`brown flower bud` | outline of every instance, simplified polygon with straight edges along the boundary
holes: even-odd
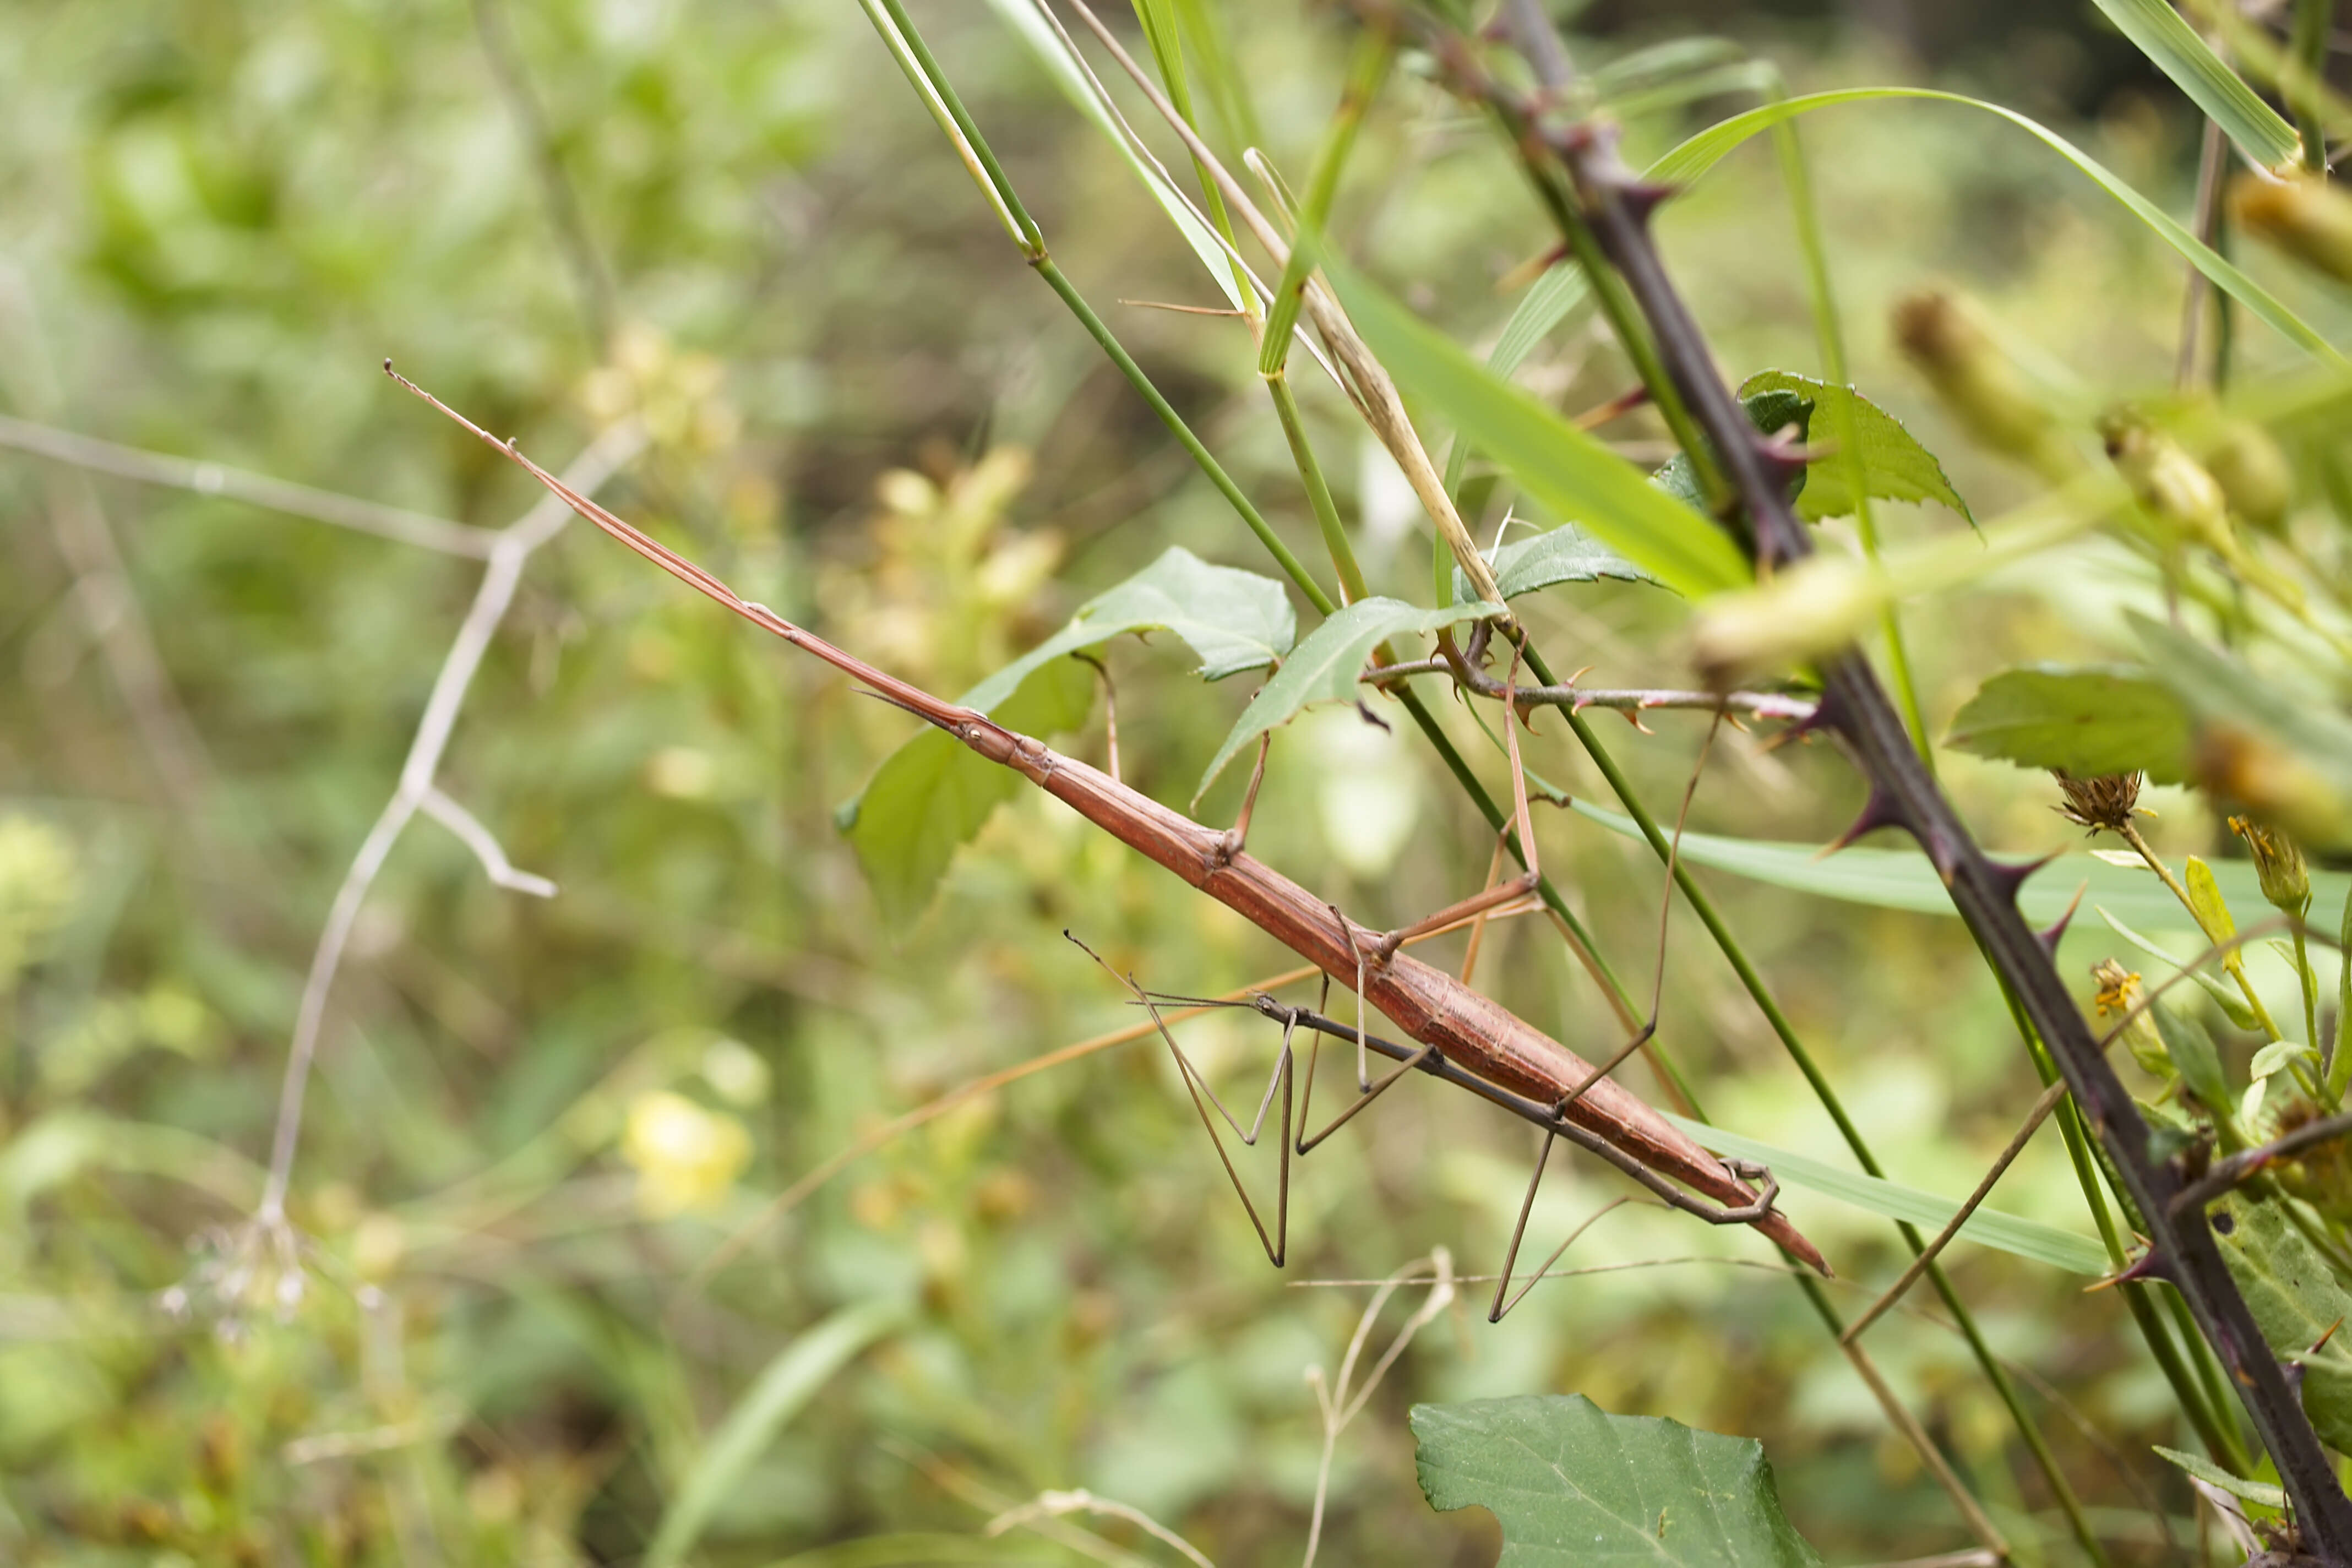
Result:
[[[2320,179],[2298,176],[2279,179],[2244,173],[2231,184],[2229,198],[2231,215],[2236,226],[2319,271],[2342,281],[2352,282],[2352,201]]]
[[[2072,466],[2056,417],[2011,357],[1991,338],[1966,300],[1932,289],[1904,299],[1895,308],[1892,326],[1900,350],[1975,440],[1991,449],[2049,473]]]
[[[2119,831],[2128,825],[2137,802],[2143,777],[2138,773],[2076,779],[2063,770],[2051,770],[2064,797],[2064,804],[2052,808],[2069,820],[2095,833],[2102,829]]]

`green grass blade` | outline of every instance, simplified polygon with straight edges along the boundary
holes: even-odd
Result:
[[[1792,890],[1863,905],[1937,915],[1956,914],[1948,892],[1925,856],[1916,850],[1852,847],[1824,858],[1821,847],[1804,843],[1751,840],[1686,832],[1680,837],[1680,859]],[[2062,856],[2026,880],[2019,905],[2029,919],[2046,923],[2064,911],[2079,885],[2089,883],[2085,902],[2104,906],[2133,922],[2158,929],[2180,929],[2189,918],[2178,900],[2148,872],[2085,856]],[[2251,862],[2225,861],[2210,867],[2226,899],[2259,904],[2262,897]],[[2352,889],[2352,875],[2315,869],[2311,873],[2316,904],[2333,908]],[[1631,818],[1580,800],[1571,804],[1575,812],[1628,838],[1640,838],[1640,828]]]
[[[1644,475],[1520,387],[1515,386],[1368,281],[1328,258],[1325,268],[1367,343],[1404,389],[1454,426],[1457,444],[1474,445],[1507,469],[1522,489],[1558,518],[1601,540],[1662,583],[1694,599],[1749,582],[1749,566],[1729,537],[1710,521],[1651,485]]]
[[[1883,87],[1821,92],[1767,105],[1734,116],[1691,137],[1652,166],[1649,177],[1675,184],[1695,180],[1743,142],[1775,124],[1814,110],[1844,104],[1904,100],[1951,103],[1990,113],[2022,129],[2052,149],[2126,208],[2235,301],[2315,357],[2340,364],[2343,356],[2291,310],[2123,180],[2070,142],[2026,116],[1999,105],[1958,94],[1930,89]]]
[[[2101,12],[2214,122],[2249,159],[2265,169],[2296,159],[2302,150],[2302,137],[2210,47],[2167,0],[2095,0]]]
[[[698,1542],[714,1510],[779,1433],[826,1381],[868,1345],[903,1322],[907,1309],[895,1301],[876,1301],[843,1308],[796,1338],[776,1355],[723,1420],[665,1512],[645,1562],[647,1568],[675,1568]]]
[[[1783,1185],[1799,1187],[1881,1215],[1940,1230],[1960,1208],[1956,1201],[1907,1185],[1844,1170],[1775,1146],[1668,1113],[1665,1119],[1716,1152],[1764,1161]],[[2099,1277],[2108,1271],[2109,1261],[2104,1247],[2089,1237],[1996,1210],[1979,1207],[1959,1229],[1958,1237],[2074,1273]]]

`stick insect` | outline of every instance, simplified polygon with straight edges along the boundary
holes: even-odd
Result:
[[[1185,817],[1097,769],[878,669],[737,594],[717,577],[654,540],[396,373],[386,360],[386,374],[526,470],[583,519],[747,620],[855,679],[877,697],[940,728],[990,762],[1011,768],[1118,839],[1249,920],[1391,1020],[1415,1046],[1376,1040],[1360,1021],[1352,1026],[1267,999],[1258,1010],[1286,1025],[1285,1053],[1266,1098],[1282,1089],[1288,1123],[1288,1037],[1298,1027],[1353,1039],[1359,1048],[1359,1099],[1321,1132],[1298,1141],[1304,1153],[1405,1074],[1417,1068],[1469,1089],[1546,1130],[1545,1152],[1561,1136],[1607,1160],[1677,1207],[1716,1224],[1748,1224],[1824,1274],[1824,1258],[1772,1204],[1778,1191],[1757,1165],[1715,1158],[1629,1090],[1468,984],[1401,951],[1410,940],[1525,896],[1537,886],[1533,870],[1412,924],[1389,932],[1368,929],[1244,851],[1247,824],[1265,758],[1264,745],[1235,828],[1219,831]],[[1286,1200],[1274,1238],[1250,1209],[1270,1258],[1279,1266],[1286,1249],[1287,1165],[1293,1143],[1286,1124],[1281,1183]],[[1507,724],[1517,786],[1517,831],[1531,867],[1534,845],[1514,726]],[[1374,1084],[1362,1063],[1373,1049],[1402,1064]]]

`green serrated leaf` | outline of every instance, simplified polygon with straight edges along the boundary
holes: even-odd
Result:
[[[2153,1446],[2153,1451],[2187,1473],[2232,1496],[2264,1507],[2284,1510],[2286,1500],[2284,1489],[2277,1485],[2242,1479],[2205,1458],[2160,1446]]]
[[[1745,839],[1685,831],[1680,838],[1679,858],[1785,889],[1856,904],[1949,916],[1956,914],[1948,890],[1924,855],[1916,850],[1849,847],[1830,855],[1818,844]],[[2144,926],[2164,930],[2186,924],[2188,916],[2177,900],[2151,873],[2081,855],[2064,855],[2053,859],[2027,879],[2021,893],[2020,909],[2030,919],[2045,925],[2064,912],[2078,888],[2088,888],[2084,897]],[[2251,863],[2231,861],[2214,870],[2221,886],[2233,899],[2259,900],[2258,884]],[[1631,818],[1579,798],[1570,809],[1625,838],[1642,839],[1641,829]],[[2336,908],[2352,889],[2352,876],[2313,869],[2315,898]]]
[[[1202,662],[1196,672],[1211,681],[1269,665],[1290,648],[1296,634],[1295,612],[1280,583],[1246,570],[1208,564],[1182,547],[1171,547],[1145,569],[1086,603],[1063,629],[960,698],[961,704],[988,713],[1037,668],[1073,652],[1092,648],[1120,635],[1165,630],[1182,637]]]
[[[1585,536],[1572,528],[1561,527],[1500,546],[1488,560],[1506,601],[1564,583],[1589,583],[1605,578],[1639,583],[1655,583],[1654,579],[1598,541]],[[1457,568],[1454,579],[1456,601],[1475,601],[1476,592]]]
[[[1181,637],[1202,661],[1198,673],[1212,680],[1268,665],[1292,646],[1295,615],[1281,584],[1251,572],[1213,565],[1176,546],[1139,573],[1086,603],[1063,629],[966,692],[959,701],[1019,731],[1045,738],[1082,726],[1092,708],[1093,675],[1067,656],[1124,635],[1165,630]],[[957,848],[976,834],[997,806],[1019,793],[1019,776],[976,755],[943,732],[929,729],[887,758],[865,791],[837,814],[889,923],[902,924],[921,913]]]
[[[2095,0],[2102,13],[2258,166],[2270,170],[2297,155],[2302,148],[2300,135],[2214,52],[2168,0]]]
[[[1958,750],[2029,767],[2063,770],[2077,779],[2139,772],[2158,784],[2186,782],[2189,738],[2189,716],[2170,689],[2142,668],[2125,666],[2073,667],[2044,664],[2005,671],[1988,679],[1954,719],[1945,743]]]
[[[2276,1354],[2304,1366],[2303,1404],[2322,1440],[2338,1450],[2352,1449],[2352,1349],[2328,1334],[2352,1312],[2352,1299],[2279,1202],[2252,1202],[2241,1191],[2214,1203],[2209,1210],[2209,1225],[2266,1342]]]
[[[1850,421],[1865,490],[1870,497],[1902,502],[1937,502],[1974,524],[1975,519],[1935,458],[1897,420],[1852,386],[1838,386],[1785,371],[1769,370],[1750,377],[1739,389],[1743,399],[1775,391],[1801,397],[1812,405],[1811,436],[1824,441],[1843,441]],[[1848,471],[1854,458],[1842,451],[1811,465],[1796,509],[1808,521],[1849,514],[1856,509]]]
[[[2160,997],[2148,1010],[2165,1047],[2186,1088],[2210,1110],[2226,1112],[2231,1104],[2215,1044],[2201,1024],[2179,1013]]]
[[[1924,1190],[1835,1166],[1783,1148],[1670,1113],[1664,1113],[1668,1121],[1715,1152],[1763,1161],[1784,1185],[1810,1191],[1883,1216],[1940,1229],[1959,1208],[1955,1201]],[[1972,1242],[2075,1273],[2096,1276],[2106,1273],[2110,1259],[2099,1244],[2086,1237],[1993,1209],[1979,1206],[1958,1233]]]
[[[1769,436],[1794,424],[1799,443],[1807,440],[1814,406],[1811,399],[1795,392],[1775,389],[1741,396],[1742,405],[1755,427]],[[1651,483],[1702,516],[1708,514],[1707,503],[1687,454],[1676,453],[1651,476]],[[1802,496],[1810,476],[1810,470],[1801,470],[1790,479],[1789,495],[1792,501]]]
[[[2191,979],[2219,1005],[2235,1026],[2247,1029],[2257,1027],[2258,1020],[2240,992],[2215,978],[2201,968],[2189,969],[2188,963],[2123,922],[2104,906],[2095,906],[2103,921],[2119,935],[2148,955],[2176,970],[2188,970]]]
[[[1021,774],[978,756],[941,730],[929,729],[885,760],[856,802],[845,810],[845,829],[887,924],[901,927],[921,915],[956,850],[978,832],[996,808],[1025,786]],[[1095,671],[1073,659],[1058,658],[1030,671],[1011,696],[988,710],[998,721],[1022,733],[1044,738],[1083,725],[1092,708]]]
[[[1193,797],[1197,800],[1244,747],[1317,701],[1357,701],[1357,681],[1373,648],[1392,637],[1430,632],[1500,614],[1500,606],[1473,603],[1429,610],[1377,595],[1342,608],[1301,642],[1241,714],[1203,775]]]
[[[1500,1522],[1505,1542],[1497,1568],[1558,1568],[1621,1563],[1704,1568],[1808,1568],[1821,1559],[1787,1521],[1760,1442],[1693,1429],[1665,1418],[1612,1415],[1580,1395],[1525,1395],[1512,1398],[1413,1406],[1410,1415],[1422,1489],[1434,1510],[1485,1506]]]
[[[1690,598],[1751,581],[1749,565],[1727,534],[1710,521],[1670,501],[1601,441],[1578,428],[1523,389],[1512,384],[1360,276],[1327,258],[1327,272],[1366,342],[1402,388],[1454,426],[1457,441],[1475,447],[1505,469],[1528,495],[1552,516],[1603,541],[1630,562]]]

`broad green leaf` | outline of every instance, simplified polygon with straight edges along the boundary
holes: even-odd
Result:
[[[921,914],[956,850],[980,830],[995,809],[1026,785],[1015,771],[987,762],[941,730],[928,728],[885,761],[859,797],[841,812],[843,829],[852,844],[887,923],[903,927]],[[1080,726],[1092,710],[1095,672],[1074,659],[1057,658],[1030,672],[1012,696],[989,709],[992,718],[1016,731],[1043,738]]]
[[[2286,1497],[2282,1486],[2243,1479],[2231,1474],[2208,1459],[2158,1445],[2153,1446],[2153,1451],[2188,1474],[2242,1500],[2282,1510],[2285,1507]]]
[[[1391,637],[1430,632],[1500,614],[1500,606],[1470,603],[1430,610],[1377,595],[1340,609],[1300,643],[1240,715],[1195,790],[1196,801],[1244,747],[1317,701],[1358,701],[1357,681],[1372,650]]]
[[[1701,1568],[1810,1568],[1821,1560],[1785,1518],[1760,1442],[1700,1431],[1664,1418],[1612,1415],[1581,1395],[1525,1395],[1412,1408],[1419,1481],[1432,1507],[1442,1511],[1479,1505],[1497,1517],[1505,1541],[1497,1568],[1571,1568],[1619,1563]]]
[[[1975,520],[1936,458],[1896,419],[1852,387],[1837,386],[1784,371],[1769,370],[1749,377],[1738,390],[1743,400],[1773,392],[1792,394],[1812,404],[1811,437],[1826,441],[1842,439],[1850,419],[1865,491],[1872,497],[1903,502],[1937,502],[1973,523]],[[1849,514],[1856,509],[1848,479],[1852,456],[1842,452],[1812,464],[1798,500],[1798,512],[1810,521]]]
[[[1640,583],[1655,581],[1603,544],[1569,527],[1559,527],[1500,547],[1488,562],[1506,601],[1564,583],[1587,583],[1607,578]],[[1456,601],[1475,601],[1476,595],[1467,578],[1457,570],[1454,578]]]
[[[1853,903],[1939,915],[1955,915],[1948,889],[1926,858],[1916,850],[1850,847],[1829,856],[1816,844],[1742,839],[1686,831],[1681,837],[1680,858],[1786,889]],[[2043,925],[2063,914],[2078,888],[2087,885],[2086,900],[2109,908],[2142,926],[2167,929],[2185,926],[2188,912],[2151,873],[2085,856],[2063,855],[2029,878],[2020,898],[2021,911]],[[2231,861],[2213,868],[2219,884],[2232,899],[2259,900],[2258,884],[2251,863]],[[1571,804],[1575,812],[1630,839],[1643,837],[1632,818],[1579,799]],[[2336,908],[2352,889],[2352,875],[2312,869],[2315,902]]]
[[[1296,631],[1293,609],[1281,585],[1255,573],[1205,563],[1186,550],[1174,546],[1147,568],[1086,603],[1062,630],[966,692],[959,701],[1023,732],[1045,737],[1083,725],[1092,707],[1093,676],[1066,657],[1127,634],[1171,630],[1184,640],[1202,662],[1198,672],[1210,680],[1267,666],[1290,647]],[[887,758],[858,799],[844,809],[843,823],[888,921],[898,925],[919,915],[953,855],[1023,784],[1016,773],[986,761],[940,731],[929,729]]]
[[[1807,441],[1815,404],[1808,395],[1783,389],[1769,389],[1753,394],[1742,393],[1741,405],[1756,429],[1769,436],[1794,424],[1797,441]],[[1707,503],[1687,454],[1676,453],[1652,476],[1651,482],[1700,515],[1708,515]],[[1797,502],[1806,489],[1810,473],[1801,469],[1790,479],[1789,499]]]
[[[2095,906],[2103,921],[2127,942],[2175,971],[2187,969],[2192,981],[2204,989],[2237,1027],[2253,1029],[2259,1022],[2240,992],[2216,979],[2203,968],[2190,968],[2187,963],[2120,921],[2105,906]]]
[[[2271,170],[2300,154],[2301,136],[2212,50],[2168,0],[2095,0],[2102,13],[2210,118],[2251,162]]]
[[[2186,782],[2189,733],[2188,714],[2169,689],[2144,669],[2126,666],[2072,667],[2044,663],[2003,672],[1989,679],[1955,717],[1945,742],[1959,751],[2029,767],[2063,770],[2077,779],[2143,772],[2157,784]]]
[[[1011,694],[1034,669],[1071,653],[1092,648],[1120,635],[1165,630],[1182,637],[1202,661],[1197,672],[1208,681],[1270,665],[1289,649],[1297,633],[1294,610],[1280,583],[1250,571],[1208,564],[1181,546],[1169,549],[1150,566],[1084,604],[1063,629],[963,695],[960,704],[986,712]]]
[[[2352,1349],[2329,1332],[2352,1315],[2352,1298],[2279,1202],[2254,1202],[2241,1190],[2210,1205],[2208,1223],[2271,1351],[2304,1367],[2302,1402],[2322,1440],[2338,1450],[2352,1450]],[[2313,1353],[2324,1337],[2327,1344]]]
[[[2159,999],[2148,1011],[2167,1050],[2185,1086],[2211,1111],[2225,1111],[2231,1106],[2216,1047],[2203,1026]]]
[[[665,1510],[645,1562],[646,1568],[675,1568],[698,1542],[714,1510],[741,1480],[745,1472],[817,1390],[862,1350],[905,1321],[907,1310],[897,1302],[870,1302],[842,1309],[794,1339],[777,1354],[729,1412]]]
[[[2002,106],[1941,90],[1918,88],[1884,87],[1826,91],[1778,101],[1730,117],[1686,140],[1651,167],[1648,177],[1668,184],[1687,184],[1701,175],[1743,142],[1769,127],[1818,110],[1846,104],[1908,100],[1955,104],[1993,115],[2027,132],[2057,153],[2122,205],[2228,295],[2315,357],[2339,365],[2343,358],[2320,334],[2231,263],[2206,246],[2156,205],[2074,144],[2028,117]]]
[[[1883,1216],[1940,1230],[1958,1210],[1959,1203],[1911,1186],[1847,1170],[1756,1140],[1668,1112],[1666,1119],[1706,1147],[1721,1153],[1764,1161],[1784,1186],[1801,1188]],[[2072,1272],[2095,1276],[2107,1272],[2110,1260],[2101,1245],[2085,1237],[1987,1207],[1979,1207],[1959,1229],[1960,1238]]]
[[[1748,563],[1721,528],[1652,488],[1638,470],[1525,391],[1504,379],[1371,284],[1333,262],[1326,270],[1365,340],[1403,389],[1455,426],[1456,439],[1473,445],[1502,467],[1530,498],[1557,519],[1602,541],[1664,584],[1693,599],[1750,581]]]
[[[2210,939],[2217,944],[2228,942],[2235,934],[2236,929],[2229,904],[2218,885],[2210,866],[2200,857],[2187,856],[2182,879],[2189,894],[2191,911]]]

